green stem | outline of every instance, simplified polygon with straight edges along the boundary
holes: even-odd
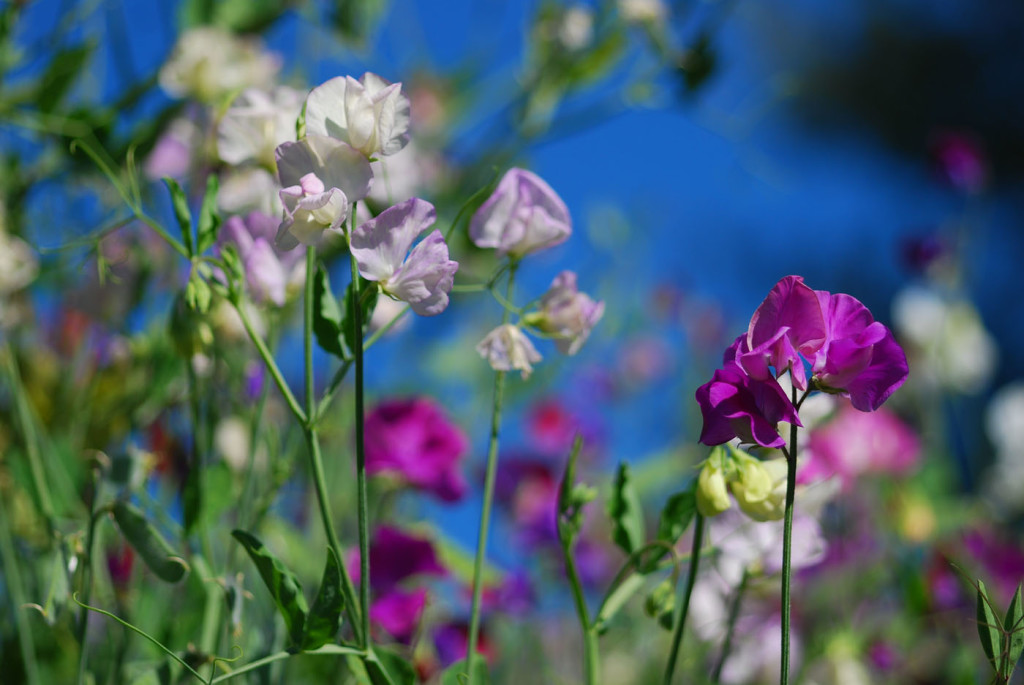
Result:
[[[312,417],[316,408],[313,367],[312,349],[313,293],[316,270],[316,258],[315,247],[311,246],[307,248],[306,275],[304,305],[304,344],[306,395],[307,412],[302,412],[302,419],[321,518],[329,544],[339,560],[343,562],[345,556],[338,538],[331,513],[322,456],[316,428],[305,420],[306,415]],[[340,569],[347,611],[357,640],[362,639],[365,622],[360,620],[363,612],[356,602],[355,587],[345,564],[341,563]]]
[[[242,302],[232,297],[232,303],[238,313],[249,336],[256,347],[267,369],[296,419],[304,426],[307,424],[307,414],[300,406],[290,389],[266,344],[256,332]],[[310,278],[307,273],[307,284],[306,289],[308,294],[310,290]],[[310,295],[308,307],[311,308],[312,297]],[[309,331],[310,326],[307,326],[307,335]]]
[[[584,682],[588,685],[597,685],[600,681],[600,666],[597,631],[591,622],[577,568],[569,545],[564,543],[562,547],[568,579],[572,590],[577,615],[583,630],[584,666]]]
[[[712,675],[712,683],[719,683],[724,664],[731,650],[737,620],[738,620],[739,611],[747,586],[750,577],[749,572],[745,569],[732,601],[729,614],[726,633],[721,652]]]
[[[22,608],[25,601],[25,595],[19,564],[19,557],[15,548],[5,509],[0,501],[0,555],[4,570],[4,582],[13,611],[17,627],[16,631],[27,683],[34,685],[41,682],[38,674],[32,629],[26,611]]]
[[[490,518],[495,488],[500,428],[506,372],[496,371],[494,386],[490,438],[485,477],[483,500],[477,546],[474,563],[473,590],[466,662],[468,665],[476,653],[479,635],[481,602],[483,586],[483,568],[488,536]],[[513,259],[510,263],[505,299],[511,301],[513,292],[517,264]],[[469,685],[474,685],[475,669],[469,669]],[[502,324],[508,324],[509,313],[507,309],[503,310]]]
[[[82,585],[81,589],[86,605],[90,600],[92,583],[93,553],[95,542],[98,514],[95,506],[100,496],[100,490],[102,482],[98,468],[94,468],[92,472],[92,495],[89,508],[89,522],[87,530],[84,555],[78,562],[83,564],[82,573]],[[81,685],[86,682],[86,669],[88,657],[88,652],[86,643],[88,623],[88,610],[82,609],[76,629],[76,636],[80,649],[77,683]]]
[[[368,513],[368,491],[365,458],[364,419],[364,362],[363,333],[360,277],[355,256],[350,251],[350,258],[352,285],[352,312],[354,333],[353,337],[354,377],[354,396],[357,485],[358,526],[359,534],[360,560],[360,604],[362,615],[362,639],[361,646],[369,652],[371,646],[371,641],[369,620],[370,600],[369,518]],[[352,207],[352,223],[354,226],[355,207]]]
[[[794,422],[790,427],[790,441],[789,449],[786,453],[787,463],[787,483],[784,519],[781,605],[782,617],[782,627],[780,685],[786,685],[789,679],[790,624],[791,608],[791,579],[792,533],[797,461],[797,426]],[[796,388],[793,392],[794,405],[796,403]]]
[[[687,582],[681,607],[676,622],[671,649],[664,679],[664,685],[671,685],[679,650],[681,644],[692,593],[696,578],[703,544],[704,524],[704,517],[698,512],[695,517],[695,524]]]
[[[275,662],[290,658],[297,655],[287,651],[280,651],[240,667],[228,673],[212,678],[211,685],[227,681],[244,674],[257,670]],[[329,644],[314,650],[301,652],[302,655],[358,656],[363,657],[365,652],[349,647]]]

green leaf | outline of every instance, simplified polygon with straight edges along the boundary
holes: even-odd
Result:
[[[647,577],[639,573],[635,573],[630,575],[617,586],[605,599],[594,622],[595,628],[600,633],[605,631],[609,622],[628,601],[634,595],[642,588]]]
[[[173,210],[182,234],[185,247],[189,257],[196,255],[195,251],[192,230],[191,216],[186,195],[178,183],[173,178],[165,177],[162,180],[170,192]]]
[[[214,174],[209,174],[207,181],[207,186],[200,209],[197,225],[197,254],[202,254],[216,242],[218,231],[222,221],[217,211],[218,177]]]
[[[365,661],[366,670],[373,685],[415,685],[417,678],[415,670],[411,663],[403,657],[393,651],[379,647],[374,647],[373,652]]]
[[[671,579],[666,579],[656,587],[646,598],[644,607],[646,615],[656,619],[662,628],[671,631],[673,627],[675,604],[675,586]]]
[[[302,644],[303,651],[315,649],[334,639],[339,629],[343,600],[341,589],[341,581],[340,562],[332,549],[328,548],[327,559],[319,590],[306,621],[304,638]]]
[[[303,642],[305,622],[308,612],[307,604],[301,590],[301,586],[295,575],[267,550],[259,540],[247,532],[237,529],[232,531],[232,536],[243,545],[255,564],[285,622],[292,646],[300,646]]]
[[[474,682],[486,685],[490,682],[490,675],[486,660],[480,655],[475,654],[467,667],[467,660],[463,659],[452,664],[441,674],[440,685],[466,685],[469,681],[469,672],[472,668]]]
[[[332,293],[327,271],[320,264],[314,281],[313,298],[313,329],[318,345],[326,352],[340,358],[346,358],[348,355],[342,340],[342,310]]]
[[[89,65],[89,59],[94,48],[91,43],[59,50],[48,65],[39,82],[39,88],[36,100],[36,105],[41,112],[47,113],[51,112],[59,105],[85,68]]]
[[[631,482],[630,472],[628,464],[621,462],[617,471],[607,509],[613,527],[612,532],[613,540],[628,556],[645,544],[645,529],[642,509],[639,498]]]
[[[360,277],[361,311],[361,328],[360,335],[364,335],[379,294],[379,289],[376,283],[368,281]],[[353,289],[351,282],[346,289],[344,300],[344,310],[342,318],[341,327],[344,338],[344,343],[349,350],[354,349],[356,339],[354,310],[352,304]]]
[[[1019,583],[1005,615],[1003,626],[1008,638],[1008,650],[1005,673],[1002,674],[1008,682],[1024,648],[1024,607],[1022,607],[1022,589]]]
[[[149,522],[141,511],[126,501],[119,500],[112,507],[113,516],[124,537],[158,578],[167,582],[175,583],[181,580],[189,570],[188,564],[169,544]]]
[[[1002,635],[999,621],[994,612],[984,584],[980,579],[978,583],[976,616],[978,625],[978,631],[983,650],[994,668],[998,671],[998,664],[997,660],[1000,656],[1002,651]]]
[[[696,481],[695,479],[687,489],[670,497],[662,510],[659,521],[657,538],[671,544],[675,544],[690,525],[696,513],[696,492],[695,487]]]

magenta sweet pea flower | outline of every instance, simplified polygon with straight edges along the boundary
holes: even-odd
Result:
[[[826,322],[828,333],[825,343],[816,352],[812,361],[814,377],[817,387],[827,391],[836,391],[848,394],[854,407],[862,411],[874,411],[897,389],[906,381],[909,372],[906,355],[888,328],[875,320],[868,309],[854,297],[844,294],[831,294],[825,291],[816,291]]]
[[[697,389],[696,398],[701,410],[704,422],[699,442],[708,445],[722,444],[738,437],[743,443],[755,443],[762,446],[776,448],[784,446],[786,442],[777,431],[776,424],[780,421],[801,425],[794,406],[776,380],[770,376],[765,380],[759,380],[750,376],[736,363],[727,363],[725,367],[716,371],[711,380]],[[742,340],[738,339],[733,348]]]
[[[426,316],[440,314],[447,306],[458,263],[449,259],[448,247],[441,232],[435,229],[409,252],[413,240],[435,222],[436,214],[433,205],[416,197],[389,208],[357,228],[352,232],[350,249],[357,262],[360,274],[365,278],[379,283],[383,292],[409,304],[416,313]]]
[[[261,212],[251,212],[246,217],[232,216],[225,221],[218,238],[220,245],[230,243],[235,244],[244,269],[247,288],[256,302],[270,301],[279,306],[283,306],[289,294],[299,291],[305,276],[305,256],[301,250],[280,250],[273,245],[278,224],[277,220]]]
[[[365,422],[366,471],[371,474],[389,474],[399,477],[412,487],[429,492],[446,501],[456,501],[466,493],[467,483],[459,467],[468,447],[468,440],[462,431],[448,419],[437,405],[424,398],[389,400],[376,406],[367,416]]]
[[[766,380],[770,375],[770,367],[774,367],[776,379],[789,369],[794,385],[801,390],[806,390],[806,376],[803,361],[800,356],[808,357],[819,349],[825,341],[826,327],[821,306],[814,291],[803,283],[803,279],[798,276],[787,276],[779,281],[752,316],[744,342],[738,351],[737,360],[747,373],[759,380]]]
[[[535,251],[556,245],[566,240],[572,232],[571,219],[566,205],[550,186],[534,173],[518,168],[512,168],[503,177],[493,193],[475,213],[470,224],[470,237],[479,248],[496,248],[500,256],[509,255],[518,258]]]

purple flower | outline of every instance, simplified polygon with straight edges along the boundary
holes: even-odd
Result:
[[[604,303],[594,301],[587,295],[578,291],[576,273],[566,270],[557,275],[547,292],[541,298],[539,311],[527,317],[527,321],[542,331],[556,336],[556,347],[564,354],[573,355],[578,351],[604,313]]]
[[[746,337],[737,356],[737,360],[747,373],[759,380],[766,380],[770,375],[769,367],[774,367],[776,379],[789,370],[795,386],[801,390],[806,390],[806,376],[800,353],[807,357],[818,350],[825,341],[826,329],[821,306],[814,291],[803,283],[803,279],[798,276],[787,276],[778,282],[752,316]]]
[[[380,627],[399,643],[409,644],[412,640],[420,623],[427,600],[427,590],[422,588],[408,591],[394,590],[380,597],[371,604],[370,617],[374,624]]]
[[[251,212],[244,219],[238,216],[228,217],[219,235],[220,244],[233,243],[236,247],[244,269],[248,289],[256,302],[271,301],[280,307],[284,305],[289,291],[294,292],[300,289],[305,276],[304,254],[299,250],[279,250],[273,244],[278,222],[271,217],[260,212]]]
[[[354,230],[351,237],[351,251],[357,261],[360,274],[366,279],[378,282],[384,292],[408,303],[416,313],[426,316],[440,314],[447,306],[458,263],[449,259],[448,248],[440,231],[435,229],[410,251],[413,241],[435,221],[436,214],[433,205],[416,197],[389,208]]]
[[[897,389],[905,382],[909,372],[906,355],[888,328],[874,320],[869,310],[854,297],[844,294],[831,294],[825,291],[816,291],[828,330],[826,341],[815,354],[813,360],[814,379],[819,388],[848,394],[854,407],[862,411],[874,411]]]
[[[461,430],[451,422],[433,402],[422,398],[382,401],[365,419],[365,442],[367,471],[371,474],[382,473],[396,475],[413,487],[430,492],[446,501],[456,501],[464,495],[468,485],[458,467],[469,443]]]
[[[770,377],[766,380],[758,380],[746,374],[738,364],[731,363],[716,371],[711,380],[697,389],[696,396],[704,421],[700,442],[707,445],[722,444],[738,437],[743,443],[754,443],[766,447],[782,447],[787,443],[777,432],[776,425],[780,420],[801,426],[795,407],[774,378]]]
[[[941,131],[933,135],[930,145],[933,163],[940,176],[958,190],[969,193],[976,193],[982,190],[987,182],[988,172],[986,160],[982,146],[976,138],[968,133],[949,131]]]
[[[413,636],[419,624],[426,601],[426,590],[422,588],[409,589],[404,586],[410,578],[428,576],[445,577],[448,571],[440,564],[433,546],[429,539],[408,534],[396,528],[381,526],[375,532],[370,545],[371,585],[375,598],[371,605],[370,614],[375,623],[398,641],[407,643]],[[348,567],[355,583],[360,581],[359,550],[353,550],[348,559]]]
[[[280,195],[286,213],[277,233],[277,245],[284,249],[290,249],[299,244],[316,245],[326,230],[337,230],[348,215],[351,203],[366,196],[372,181],[372,171],[365,157],[349,145],[325,136],[310,135],[297,142],[280,144],[275,153],[281,188]]]
[[[566,240],[572,232],[571,221],[568,210],[563,201],[546,182],[531,172],[518,168],[512,168],[504,175],[494,192],[474,214],[470,227],[470,237],[479,248],[497,248],[499,256],[509,255],[518,258],[535,251],[556,245]]]

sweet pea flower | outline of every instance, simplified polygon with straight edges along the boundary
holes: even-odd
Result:
[[[402,149],[409,141],[410,102],[402,92],[400,83],[391,83],[374,74],[367,72],[358,81],[350,76],[336,77],[313,89],[306,100],[306,133],[332,137],[347,143],[367,157],[392,155]]]
[[[548,184],[532,172],[518,168],[512,168],[503,176],[493,194],[480,207],[473,216],[469,229],[471,238],[478,247],[497,249],[499,256],[509,255],[519,258],[529,253],[559,244],[568,238],[572,230],[571,219],[567,208],[562,200]]]
[[[226,170],[222,175],[217,200],[219,210],[225,215],[237,214],[244,215],[254,210],[273,216],[283,215],[284,208],[279,195],[280,188],[277,178],[265,168],[254,166],[244,166]]]
[[[295,123],[303,105],[300,92],[286,86],[277,86],[272,90],[266,91],[255,88],[248,88],[235,98],[217,126],[217,151],[220,158],[229,164],[236,165],[251,161],[272,169],[276,163],[275,150],[281,144],[295,139]]]
[[[594,301],[587,295],[578,291],[576,273],[566,270],[557,275],[547,292],[541,298],[539,311],[526,317],[527,322],[544,332],[557,336],[556,345],[561,353],[573,355],[578,351],[604,313],[604,303]]]
[[[747,334],[737,355],[737,360],[747,373],[759,380],[766,380],[770,374],[769,367],[774,367],[777,378],[788,370],[795,386],[801,390],[806,390],[806,375],[801,354],[808,357],[817,351],[825,341],[827,331],[821,305],[815,292],[803,283],[800,276],[787,276],[779,281],[755,312],[750,321]]]
[[[495,371],[504,371],[519,370],[524,381],[529,377],[533,369],[532,364],[539,362],[542,358],[530,340],[519,327],[511,324],[503,324],[494,329],[477,345],[476,350],[491,366]]]
[[[766,380],[757,380],[746,374],[736,362],[730,362],[723,368],[716,371],[711,380],[697,389],[696,398],[701,410],[704,422],[699,441],[706,445],[718,445],[738,437],[743,443],[777,448],[784,446],[786,442],[777,431],[776,425],[780,420],[801,426],[796,409],[776,380],[771,376]],[[739,338],[730,351],[739,343]]]
[[[278,222],[273,218],[260,212],[252,212],[245,217],[233,216],[228,218],[221,230],[218,241],[222,245],[230,242],[236,246],[245,272],[246,284],[256,302],[270,301],[279,306],[284,305],[288,295],[300,291],[305,277],[305,256],[301,250],[280,251],[273,246]]]
[[[831,294],[825,291],[816,291],[826,323],[828,334],[824,343],[813,356],[813,370],[816,386],[820,389],[848,394],[854,407],[862,411],[874,411],[897,389],[906,381],[909,371],[905,354],[889,329],[875,320],[868,309],[856,299],[847,294]]]
[[[782,520],[784,514],[787,474],[787,463],[785,459],[777,459],[762,461],[749,457],[741,460],[739,470],[738,478],[730,482],[730,488],[741,510],[752,519],[759,522]]]
[[[809,431],[808,445],[798,477],[798,483],[838,476],[844,490],[849,488],[859,475],[871,473],[905,475],[916,467],[921,453],[920,441],[915,432],[895,415],[883,408],[868,413],[856,410],[845,399],[835,417],[821,426]]]
[[[730,509],[731,503],[728,494],[727,484],[720,461],[715,459],[707,459],[704,464],[698,477],[696,496],[696,505],[698,510],[704,517],[709,518],[716,516]]]
[[[364,223],[352,232],[350,248],[363,278],[379,283],[383,292],[409,304],[416,313],[426,316],[440,314],[447,306],[458,263],[449,259],[448,248],[440,231],[435,229],[410,251],[413,241],[435,221],[436,213],[433,205],[416,197],[383,211],[375,218]]]
[[[372,181],[372,173],[366,158],[345,143],[321,135],[310,135],[297,142],[284,143],[276,149],[278,175],[282,188],[280,195],[286,212],[276,237],[278,247],[287,250],[299,244],[317,245],[326,230],[338,230],[347,217],[352,203],[366,196]]]
[[[162,88],[173,97],[195,99],[212,104],[234,91],[249,87],[269,87],[281,65],[278,58],[264,52],[259,41],[240,38],[220,28],[204,26],[190,29],[181,36],[173,49],[170,57],[159,72],[159,81]]]
[[[456,501],[465,494],[467,483],[459,467],[468,447],[468,441],[464,433],[448,419],[436,404],[424,398],[387,400],[376,406],[365,418],[366,467],[369,474],[389,474],[397,476],[412,487],[429,492],[446,501]]]

